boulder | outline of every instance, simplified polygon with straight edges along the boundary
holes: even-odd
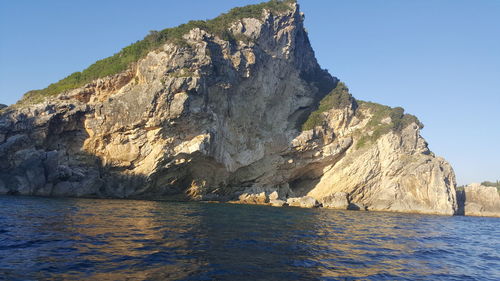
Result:
[[[288,198],[286,202],[289,206],[305,208],[310,208],[319,207],[319,202],[314,198],[309,196],[306,196],[302,197]]]
[[[320,201],[322,205],[322,207],[326,208],[337,209],[342,209],[346,210],[349,205],[348,196],[348,194],[344,192],[337,192],[321,199]]]
[[[275,199],[273,199],[269,201],[269,204],[272,206],[277,207],[281,207],[285,205],[287,203],[283,200]]]
[[[266,204],[267,202],[267,197],[265,192],[261,192],[259,193],[243,193],[243,194],[239,196],[239,201],[240,203],[249,204]]]
[[[359,203],[360,202],[356,203],[350,203],[347,207],[348,210],[365,211],[367,210],[367,205],[366,207],[363,203]]]
[[[277,191],[273,191],[269,196],[269,200],[276,200],[280,197],[279,196]]]

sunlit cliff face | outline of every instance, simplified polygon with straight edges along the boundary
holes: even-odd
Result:
[[[167,42],[145,56],[123,72],[102,78],[29,107],[18,107],[0,115],[0,157],[6,161],[0,161],[0,194],[19,194],[47,196],[229,201],[259,196],[268,204],[270,194],[275,192],[282,202],[292,198],[307,196],[321,204],[327,197],[342,193],[349,204],[358,204],[360,209],[384,211],[454,214],[456,209],[454,172],[447,162],[434,156],[419,133],[420,125],[416,118],[405,119],[404,111],[355,100],[337,79],[319,66],[312,50],[298,5],[290,4],[289,9],[274,13],[265,9],[254,18],[241,18],[230,24],[227,31],[239,39],[231,40],[200,28],[194,28],[183,34],[184,44]],[[326,98],[332,102],[328,107],[323,106]],[[342,95],[336,92],[342,87]]]

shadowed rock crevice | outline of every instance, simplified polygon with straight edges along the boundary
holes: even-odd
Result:
[[[465,210],[466,194],[464,190],[457,190],[457,210],[456,215],[465,215]]]

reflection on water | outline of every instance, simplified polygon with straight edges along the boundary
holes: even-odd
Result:
[[[263,206],[247,206],[243,205],[83,199],[49,199],[22,197],[0,197],[0,279],[41,279],[45,278],[66,279],[117,280],[131,279],[136,280],[304,280],[321,279],[325,280],[382,279],[457,279],[500,280],[500,220],[491,218],[450,217],[380,213],[339,211],[317,209],[274,208]]]

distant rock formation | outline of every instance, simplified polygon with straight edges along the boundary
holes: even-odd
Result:
[[[478,183],[473,183],[457,191],[457,198],[459,205],[458,213],[463,215],[470,216],[483,216],[500,217],[500,196],[496,187],[484,186]]]
[[[233,39],[212,34],[197,27],[184,34],[185,44],[167,43],[148,54],[124,72],[98,79],[84,86],[49,97],[37,104],[7,108],[0,117],[0,193],[53,196],[239,201],[243,203],[316,207],[322,203],[324,207],[453,215],[457,209],[454,172],[448,163],[430,152],[424,139],[420,135],[421,123],[398,108],[391,108],[355,100],[343,85],[319,66],[303,25],[303,16],[297,4],[291,2],[288,10],[274,13],[264,9],[260,17],[239,19],[227,28]]]

